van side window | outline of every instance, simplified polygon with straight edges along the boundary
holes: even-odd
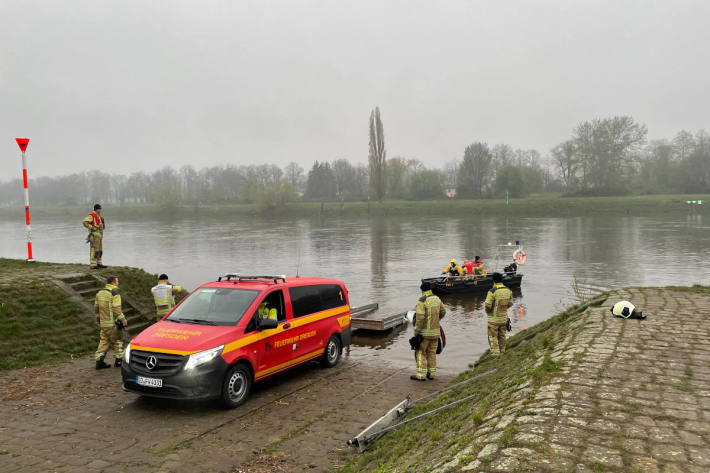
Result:
[[[281,322],[286,320],[286,315],[284,303],[283,291],[281,289],[274,291],[265,297],[262,303],[266,303],[269,309],[276,309],[277,321]],[[245,333],[252,332],[257,330],[257,319],[259,316],[258,306],[245,330]]]
[[[345,303],[345,299],[341,287],[337,285],[322,285],[324,286],[319,286],[321,294],[321,299],[323,307],[322,311],[323,310],[343,306]]]
[[[345,305],[345,296],[342,289],[339,285],[314,285],[310,286],[293,287],[289,289],[294,317],[299,317],[329,309]]]

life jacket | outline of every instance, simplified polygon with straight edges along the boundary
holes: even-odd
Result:
[[[473,265],[469,263],[469,264],[464,265],[469,275],[473,273]]]
[[[91,216],[93,220],[93,224],[95,227],[99,227],[100,226],[102,222],[101,218],[95,211],[91,211],[89,215]]]

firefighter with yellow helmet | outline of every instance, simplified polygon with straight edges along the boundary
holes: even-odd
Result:
[[[454,276],[460,276],[464,274],[464,271],[462,267],[457,265],[457,263],[455,259],[451,259],[450,261],[450,265],[448,266],[443,270],[442,274],[446,274]]]
[[[156,322],[162,319],[175,305],[175,298],[174,293],[177,291],[184,291],[183,287],[170,284],[167,274],[162,273],[158,279],[158,284],[151,289],[156,307]]]

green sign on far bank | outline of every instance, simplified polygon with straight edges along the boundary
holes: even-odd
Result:
[[[704,203],[704,201],[702,200],[695,200],[691,201],[686,201],[687,204],[695,204],[700,205]]]

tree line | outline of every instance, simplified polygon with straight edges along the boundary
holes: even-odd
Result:
[[[428,168],[419,160],[402,157],[387,158],[380,109],[376,108],[370,115],[368,164],[353,164],[349,160],[315,161],[308,171],[293,161],[282,168],[272,164],[242,166],[224,165],[197,169],[192,166],[162,168],[151,173],[137,172],[127,175],[93,171],[54,177],[34,178],[31,182],[31,204],[43,206],[66,205],[88,205],[97,202],[113,204],[153,204],[165,209],[180,205],[201,205],[231,203],[254,203],[266,207],[280,206],[292,201],[354,201],[395,199],[422,200],[451,198],[468,199],[503,197],[522,197],[541,192],[561,192],[566,195],[598,196],[649,193],[710,193],[710,135],[702,130],[694,134],[682,130],[672,139],[647,142],[647,128],[626,115],[582,122],[573,129],[571,137],[553,148],[545,157],[533,149],[516,149],[506,144],[489,145],[484,142],[473,142],[464,148],[461,158],[446,162],[441,169]],[[19,205],[23,202],[20,178],[0,183],[0,205]]]

